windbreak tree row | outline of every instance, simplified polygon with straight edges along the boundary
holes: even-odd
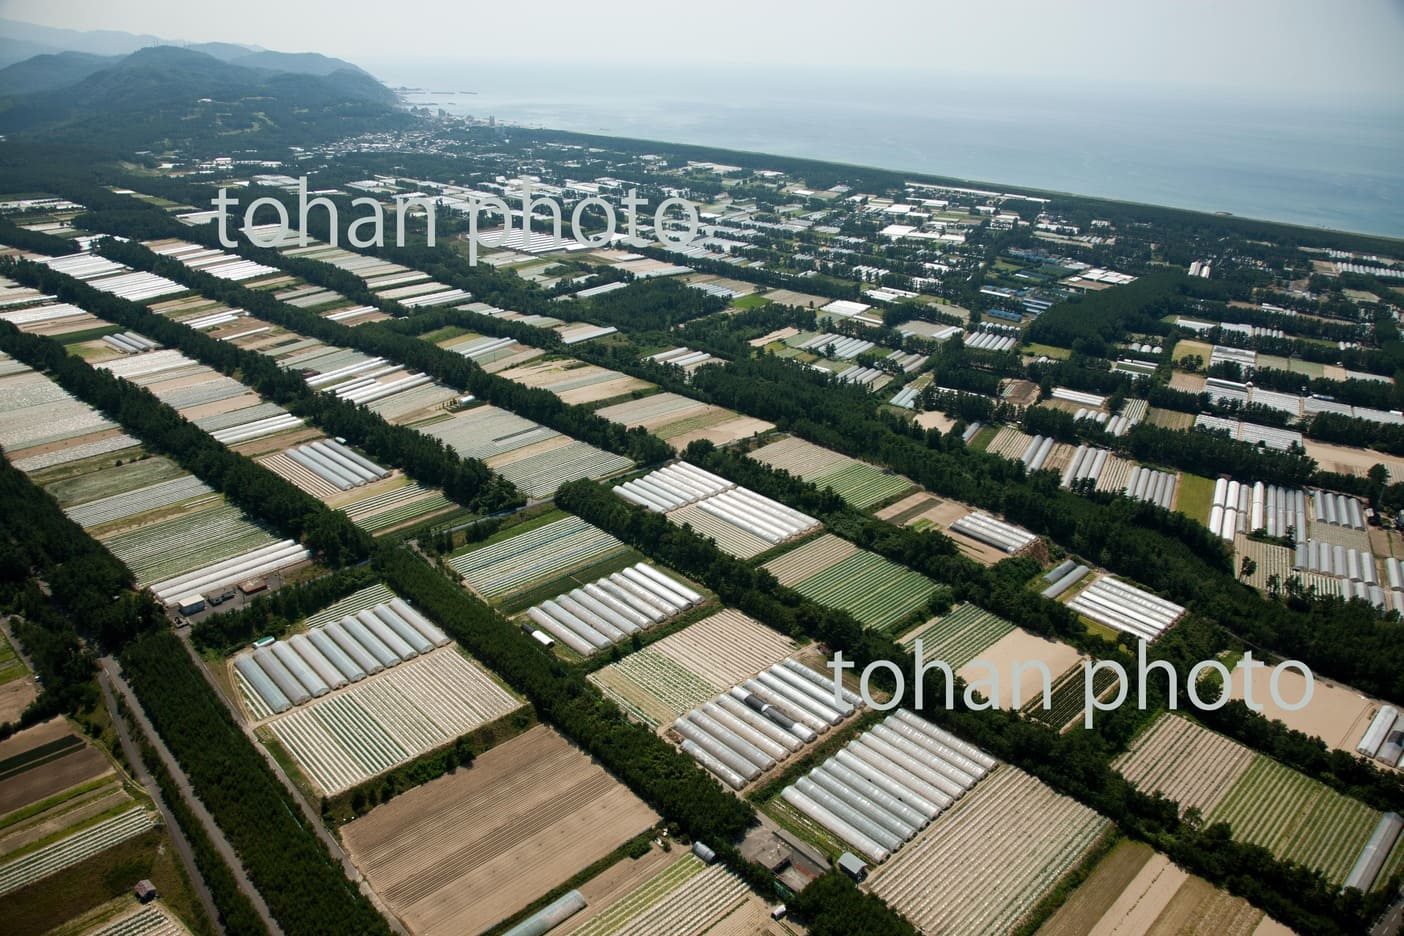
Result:
[[[0,323],[0,349],[38,371],[45,371],[68,392],[107,415],[154,452],[164,454],[252,516],[319,552],[325,561],[336,567],[368,558],[373,541],[343,514],[335,511],[283,479],[223,445],[145,389],[69,355],[63,345],[50,338],[24,334],[9,323]]]
[[[1343,896],[1318,873],[1276,860],[1265,848],[1233,842],[1222,825],[1203,829],[1180,820],[1175,802],[1139,792],[1111,767],[1111,748],[1098,734],[1074,731],[1066,735],[1007,711],[966,709],[960,681],[955,679],[953,707],[945,708],[945,677],[935,668],[925,675],[925,707],[914,707],[914,688],[909,684],[902,703],[933,722],[1026,771],[1113,820],[1128,835],[1154,844],[1187,868],[1239,894],[1294,928],[1311,932],[1344,933],[1374,917],[1391,898],[1386,892],[1363,900],[1353,892]],[[821,607],[776,583],[772,575],[721,553],[710,540],[672,525],[666,518],[627,503],[596,482],[576,481],[560,488],[557,503],[598,527],[703,583],[725,601],[780,632],[805,635],[843,653],[860,668],[875,660],[890,660],[906,675],[915,672],[913,656],[889,638],[861,628],[848,614]],[[887,690],[894,687],[879,672],[872,682]]]
[[[547,390],[527,387],[489,373],[465,357],[372,323],[352,328],[280,302],[270,294],[255,291],[158,256],[138,243],[106,240],[101,249],[105,256],[134,268],[155,273],[190,287],[206,296],[245,309],[259,317],[311,337],[393,361],[426,374],[448,386],[603,449],[646,463],[661,460],[671,454],[668,446],[640,429],[627,430],[580,407],[567,404]]]
[[[372,905],[347,878],[326,847],[305,824],[299,810],[245,733],[240,729],[174,634],[158,631],[132,642],[121,655],[123,670],[153,724],[189,778],[194,789],[235,849],[249,876],[283,931],[290,934],[347,933],[390,934],[390,929]]]
[[[269,357],[214,338],[152,312],[140,304],[99,291],[71,277],[34,264],[19,264],[12,275],[19,281],[78,305],[103,319],[137,331],[242,382],[264,396],[334,436],[343,438],[384,462],[403,468],[412,478],[426,485],[441,487],[447,496],[476,512],[489,513],[522,503],[511,483],[494,475],[480,460],[463,458],[438,440],[406,427],[392,424],[368,408],[312,390],[297,373],[283,369]]]

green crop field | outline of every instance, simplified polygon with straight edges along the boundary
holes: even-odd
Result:
[[[925,603],[936,587],[929,579],[869,552],[860,551],[825,569],[798,582],[794,587],[799,593],[821,604],[848,612],[863,625],[882,631],[888,631]]]
[[[1014,630],[1013,624],[975,605],[969,603],[960,605],[944,616],[929,623],[914,633],[909,643],[919,638],[922,642],[922,657],[926,660],[940,660],[949,664],[953,670],[959,670],[999,640]]]
[[[1208,813],[1207,822],[1228,822],[1235,840],[1261,845],[1281,859],[1293,861],[1323,872],[1332,883],[1340,885],[1376,826],[1381,813],[1263,755],[1256,755],[1222,800]]]

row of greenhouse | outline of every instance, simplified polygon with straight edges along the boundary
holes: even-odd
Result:
[[[780,793],[787,804],[877,864],[884,861],[997,766],[993,756],[901,708]]]
[[[389,471],[334,440],[321,440],[289,449],[285,453],[290,459],[341,490],[348,490],[389,476]]]
[[[1036,542],[1037,537],[1020,527],[995,518],[982,512],[974,512],[963,517],[952,523],[950,529],[973,539],[1011,554],[1016,553]]]
[[[674,721],[673,728],[682,739],[681,749],[733,789],[738,790],[855,712],[862,700],[846,688],[836,696],[833,683],[810,668],[788,658]]]
[[[701,510],[743,529],[772,545],[778,544],[813,531],[821,525],[816,519],[688,463],[679,461],[617,486],[613,489],[617,495],[630,502],[655,512],[668,512],[694,503]]]
[[[647,564],[642,562],[527,609],[527,617],[547,634],[579,653],[588,656],[698,605],[705,600],[703,595]]]
[[[1146,501],[1167,510],[1171,509],[1178,485],[1178,476],[1173,472],[1160,471],[1136,465],[1132,470],[1125,489],[1126,496],[1136,500]]]
[[[1185,612],[1186,608],[1109,576],[1102,576],[1070,601],[1069,606],[1089,618],[1112,628],[1152,642],[1178,620]]]
[[[1392,766],[1397,766],[1404,762],[1404,721],[1401,721],[1399,709],[1391,705],[1383,705],[1375,715],[1356,748],[1357,752]]]
[[[234,665],[263,704],[273,713],[279,713],[396,665],[448,644],[450,638],[418,612],[398,597],[298,635],[254,649],[235,658]]]

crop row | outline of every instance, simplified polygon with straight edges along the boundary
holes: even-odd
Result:
[[[848,612],[863,625],[882,631],[889,630],[923,605],[935,589],[935,585],[927,578],[873,553],[859,552],[816,574],[799,581],[794,587],[800,594],[830,608]]]
[[[1322,872],[1334,884],[1341,884],[1381,817],[1379,812],[1316,781],[1261,755],[1254,755],[1251,763],[1224,798],[1207,815],[1208,822],[1228,822],[1236,840],[1262,845],[1280,859],[1293,861]]]
[[[535,498],[550,497],[563,483],[584,478],[596,479],[608,476],[633,466],[633,462],[626,457],[602,450],[584,442],[573,440],[566,445],[535,454],[494,468],[495,472],[518,487],[527,496]]]
[[[749,897],[746,884],[720,863],[699,870],[690,867],[666,877],[668,871],[649,881],[576,931],[574,936],[651,936],[664,933],[702,933],[727,916]],[[701,862],[688,855],[678,865]]]
[[[177,516],[102,538],[103,544],[133,572],[139,584],[165,580],[274,543],[274,537],[248,520],[240,510],[225,503],[218,503],[189,514]]]
[[[927,660],[935,659],[947,662],[953,670],[959,670],[1015,629],[1013,624],[975,605],[966,603],[957,607],[945,615],[928,623],[914,637],[922,641],[922,657]]]
[[[999,770],[952,811],[942,816],[875,876],[870,887],[923,931],[961,936],[1010,931],[1081,858],[1109,825],[1106,819],[1072,799],[1060,795],[1029,775],[1008,766]]]
[[[1135,740],[1126,753],[1113,763],[1113,767],[1143,792],[1149,794],[1159,791],[1185,809],[1196,808],[1205,813],[1215,806],[1247,767],[1252,753],[1240,744],[1178,716],[1165,714]]]
[[[488,598],[497,598],[524,590],[537,583],[554,579],[572,569],[593,564],[625,551],[624,544],[575,516],[571,516],[501,540],[491,545],[466,552],[450,560],[450,564],[474,590]]]
[[[6,894],[49,875],[74,865],[119,843],[142,833],[152,828],[152,815],[145,809],[138,806],[22,856],[0,866],[0,894]]]

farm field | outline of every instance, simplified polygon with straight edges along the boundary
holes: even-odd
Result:
[[[1229,823],[1235,840],[1262,845],[1278,857],[1321,871],[1332,883],[1341,884],[1379,820],[1381,813],[1308,777],[1179,716],[1163,714],[1114,765],[1144,792],[1159,790],[1185,808],[1198,807],[1208,823]],[[1404,861],[1404,850],[1397,845],[1380,880]]]
[[[1017,627],[985,650],[977,661],[958,670],[957,675],[996,703],[998,708],[1007,710],[1020,708],[1029,703],[1042,708],[1043,673],[1035,663],[1042,662],[1048,669],[1051,701],[1053,686],[1071,669],[1080,669],[1081,654],[1071,646]],[[1015,680],[1015,667],[1019,667],[1017,684]],[[998,679],[997,686],[991,684],[991,678]],[[978,665],[981,659],[987,665]]]
[[[794,642],[739,612],[726,609],[697,622],[591,674],[589,678],[623,708],[654,728],[663,725],[792,654]]]
[[[39,689],[36,682],[14,649],[3,630],[0,630],[0,722],[17,722],[24,709],[37,697]]]
[[[1060,795],[1030,775],[1004,764],[869,876],[868,887],[925,932],[961,936],[1010,931],[1042,900],[1111,826],[1107,820],[1073,800]]]
[[[821,604],[848,612],[864,625],[882,631],[889,630],[923,605],[937,587],[930,580],[873,553],[861,550],[827,533],[779,557],[766,565],[782,584],[795,588],[801,594]]]
[[[1358,691],[1315,674],[1311,703],[1305,707],[1292,711],[1278,706],[1271,697],[1264,670],[1259,670],[1259,676],[1253,682],[1254,701],[1262,706],[1262,715],[1270,720],[1280,720],[1290,728],[1322,739],[1329,747],[1352,753],[1381,704],[1362,696]],[[1290,701],[1304,697],[1305,678],[1293,669],[1280,672],[1279,695],[1283,700]],[[1245,679],[1242,671],[1234,668],[1231,680],[1231,699],[1244,699]]]
[[[601,367],[583,363],[574,359],[554,359],[523,364],[500,371],[498,375],[524,386],[549,390],[567,404],[583,405],[615,398],[638,391],[650,389],[654,386],[643,380]]]
[[[357,526],[373,535],[377,535],[421,523],[432,518],[463,509],[450,500],[438,488],[427,488],[397,473],[385,481],[362,489],[349,498],[334,499],[331,505],[345,513]]]
[[[134,573],[138,586],[174,578],[232,557],[276,544],[276,538],[246,518],[239,509],[224,502],[222,497],[205,502],[195,509],[131,529],[98,535],[98,539]]]
[[[403,663],[264,722],[269,731],[293,757],[311,782],[326,795],[339,793],[517,709],[523,704],[503,690],[478,664],[465,658],[454,646],[447,646]]]
[[[28,473],[134,447],[138,443],[100,413],[72,396],[47,377],[0,353],[0,446],[14,466]]]
[[[628,548],[618,540],[573,515],[565,515],[560,519],[510,530],[485,544],[473,544],[449,559],[450,567],[463,576],[466,584],[484,598],[494,602],[627,553]]]
[[[103,753],[82,739],[62,717],[22,730],[0,744],[0,895],[7,894],[66,869],[150,829],[154,822],[144,803],[135,802]]]
[[[974,512],[967,506],[955,501],[939,499],[925,492],[919,491],[875,512],[877,518],[918,530],[934,529],[944,531],[948,534],[960,532],[950,530],[951,525]],[[1007,553],[993,546],[963,535],[954,535],[950,537],[963,554],[985,565],[992,565],[1008,557]]]
[[[973,604],[962,603],[942,617],[934,618],[900,638],[900,644],[912,647],[917,639],[922,639],[924,660],[944,660],[954,669],[960,669],[1014,630],[1013,624]]]
[[[1026,694],[1027,701],[1021,711],[1026,716],[1061,731],[1081,723],[1084,712],[1086,681],[1086,667],[1081,665],[1076,665],[1059,677],[1055,678],[1050,695],[1050,705],[1045,709],[1039,696]],[[1112,688],[1116,680],[1115,674],[1107,670],[1098,670],[1093,678],[1094,697],[1100,699]]]
[[[693,440],[703,438],[722,446],[772,430],[775,425],[766,421],[741,415],[731,410],[669,392],[663,392],[601,408],[596,414],[629,428],[640,426],[651,434],[667,442],[677,451],[682,451]]]
[[[750,452],[750,457],[773,468],[783,470],[806,481],[816,484],[820,489],[831,488],[848,503],[860,509],[867,509],[912,489],[914,483],[903,477],[795,437],[788,437]]]
[[[657,814],[550,728],[541,725],[477,757],[473,766],[411,790],[343,828],[343,838],[349,853],[382,897],[413,932],[427,936],[480,933],[659,821]]]
[[[1291,931],[1243,900],[1179,869],[1164,855],[1139,842],[1123,841],[1102,859],[1090,875],[1038,931],[1039,936],[1106,936],[1134,933],[1156,936],[1289,936]]]
[[[706,865],[692,854],[686,853],[608,906],[576,925],[567,922],[560,933],[575,936],[646,936],[651,933],[672,936],[699,936],[703,933],[743,933],[753,936],[788,932],[771,922],[767,906],[733,873],[720,864]]]

